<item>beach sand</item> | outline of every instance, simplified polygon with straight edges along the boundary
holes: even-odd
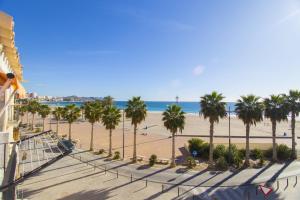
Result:
[[[169,138],[170,134],[163,125],[161,112],[148,112],[146,120],[138,126],[137,139],[137,155],[145,156],[147,160],[152,154],[156,154],[160,158],[171,158],[171,138]],[[195,114],[186,114],[186,124],[182,135],[209,135],[209,122]],[[89,150],[91,126],[87,121],[80,120],[72,124],[72,139],[81,141],[77,146]],[[103,125],[97,122],[94,127],[94,150],[104,149],[107,150],[109,145],[109,131],[105,129]],[[132,157],[133,146],[133,128],[130,120],[125,118],[124,128],[125,126],[125,157],[127,158]],[[259,123],[255,126],[251,127],[250,135],[263,136],[271,136],[271,122],[266,118],[263,122]],[[118,151],[122,154],[122,146],[123,124],[122,121],[113,133],[113,151]],[[245,136],[245,127],[242,121],[233,117],[231,120],[231,135],[236,135]],[[219,124],[215,124],[215,135],[228,135],[229,123],[228,118],[220,120]],[[176,156],[180,157],[186,153],[184,146],[191,137],[176,137]],[[271,138],[269,139],[250,139],[250,148],[254,148],[258,146],[265,148],[271,147]],[[277,136],[282,136],[285,131],[289,137],[291,135],[290,122],[283,122],[278,124],[277,131]],[[60,122],[59,127],[59,135],[68,134],[68,123],[64,122]],[[239,139],[232,139],[232,143],[236,143],[240,148],[245,146],[245,141],[244,137]],[[214,144],[228,144],[228,138],[214,138]],[[291,139],[278,139],[277,143],[284,143],[291,146]],[[296,127],[296,134],[300,136],[300,122],[297,122]],[[51,124],[52,130],[56,131],[56,121],[53,119]],[[50,129],[49,119],[46,120],[45,130]],[[41,119],[36,119],[37,123],[42,123]],[[210,138],[200,138],[206,141]],[[26,117],[22,120],[26,122]],[[143,129],[147,126],[147,129]]]

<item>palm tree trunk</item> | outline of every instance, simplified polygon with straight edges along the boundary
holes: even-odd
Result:
[[[109,144],[109,156],[112,156],[112,129],[110,129],[109,136],[109,141],[110,139]]]
[[[172,152],[171,163],[170,167],[175,167],[176,166],[175,161],[175,133],[172,133]]]
[[[34,114],[32,114],[32,121],[31,128],[33,131],[34,125]]]
[[[93,133],[94,127],[94,123],[91,123],[92,127],[91,125],[91,134],[90,147],[90,151],[93,151]]]
[[[44,133],[45,122],[45,118],[43,118],[43,131]]]
[[[292,112],[291,126],[292,132],[292,159],[296,159],[297,157],[296,153],[296,149],[295,134],[295,119],[296,115],[295,112]]]
[[[276,162],[277,160],[277,155],[276,146],[277,148],[276,139],[276,121],[274,121],[276,120],[272,121],[272,134],[273,150],[273,161]]]
[[[50,114],[49,119],[49,127],[50,131],[52,128],[51,120],[52,118]]]
[[[71,123],[69,123],[69,141],[71,141]]]
[[[246,155],[245,166],[249,166],[250,164],[249,160],[250,156],[249,141],[250,128],[250,124],[246,124]]]
[[[134,144],[133,148],[134,146],[133,153],[133,162],[137,162],[137,158],[136,145],[136,132],[137,126],[138,125],[134,124]]]
[[[214,127],[214,123],[212,122],[210,122],[210,141],[209,156],[209,165],[212,165],[213,163],[213,141]]]
[[[56,133],[58,136],[58,132],[59,120],[57,120],[56,129]]]

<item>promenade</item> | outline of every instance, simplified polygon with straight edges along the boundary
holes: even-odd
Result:
[[[210,172],[206,170],[200,171],[187,170],[181,166],[171,169],[166,166],[155,166],[151,168],[145,165],[132,164],[128,161],[116,161],[108,159],[104,156],[94,155],[87,151],[79,150],[75,150],[72,154],[58,161],[52,165],[44,169],[36,175],[28,179],[18,188],[20,193],[22,192],[24,198],[31,199],[79,199],[83,198],[88,199],[186,199],[264,199],[263,194],[257,189],[257,185],[262,184],[266,184],[273,188],[274,192],[273,191],[267,199],[299,199],[296,192],[300,187],[294,175],[300,174],[300,163],[296,161],[290,163],[270,165],[260,169],[249,169],[232,172],[228,171],[224,172]]]

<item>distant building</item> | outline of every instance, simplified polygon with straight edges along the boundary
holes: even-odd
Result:
[[[38,97],[37,93],[35,92],[31,93],[28,93],[28,98],[35,99]]]

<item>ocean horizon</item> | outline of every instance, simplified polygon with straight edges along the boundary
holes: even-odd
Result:
[[[150,111],[154,111],[161,112],[165,111],[168,106],[173,104],[177,104],[175,101],[144,101],[147,106],[147,110]],[[201,109],[200,102],[179,102],[178,101],[178,105],[182,107],[183,111],[187,113],[199,113],[200,109]],[[52,107],[64,107],[67,105],[74,104],[79,107],[85,103],[81,101],[70,101],[52,102],[48,102],[46,101],[41,103],[46,104]],[[126,107],[127,101],[114,101],[114,103],[119,109],[123,109]],[[227,102],[226,105],[226,110],[229,110],[229,106],[231,111],[234,111],[235,106],[235,102]]]

